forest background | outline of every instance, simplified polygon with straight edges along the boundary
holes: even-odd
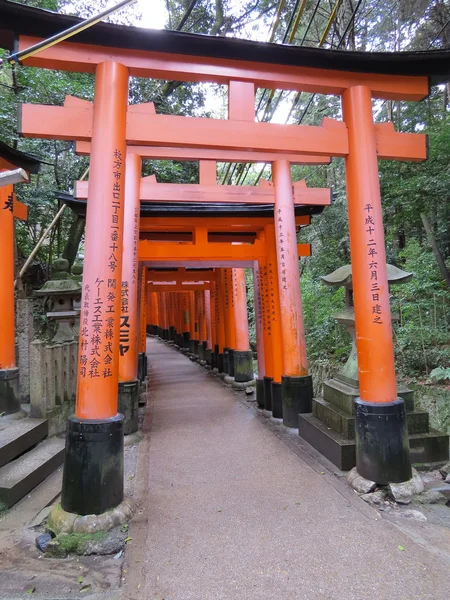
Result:
[[[429,159],[423,163],[379,162],[388,262],[415,274],[410,283],[392,288],[392,311],[399,316],[394,328],[397,372],[415,389],[422,407],[430,411],[433,426],[450,431],[450,303],[449,299],[450,235],[450,85],[431,88],[430,96],[421,103],[374,101],[375,121],[392,121],[397,131],[427,133],[429,137]],[[450,47],[450,0],[143,0],[110,18],[111,22],[150,26],[154,13],[155,25],[187,32],[236,37],[306,46],[365,51],[433,50]],[[74,182],[87,170],[88,159],[75,156],[71,142],[19,139],[17,132],[17,104],[23,102],[62,104],[66,94],[93,100],[93,79],[92,75],[7,66],[0,71],[0,140],[44,160],[40,174],[33,176],[31,185],[18,187],[18,198],[29,206],[29,222],[16,224],[17,269],[21,266],[60,207],[55,191],[71,192]],[[329,167],[293,167],[293,179],[306,179],[308,186],[332,187],[334,201],[301,232],[298,240],[312,244],[312,256],[299,261],[309,361],[317,387],[346,360],[351,346],[349,336],[333,317],[344,305],[344,290],[325,287],[319,278],[350,262],[343,159],[334,159]],[[158,113],[227,118],[226,89],[222,86],[132,78],[129,103],[154,102]],[[324,116],[341,118],[340,99],[318,94],[256,90],[257,120],[284,123],[319,124]],[[18,293],[29,293],[51,276],[51,263],[62,254],[72,265],[83,244],[84,222],[67,210],[39,252]],[[144,161],[144,175],[155,173],[159,182],[198,183],[198,164]],[[218,183],[251,185],[271,176],[269,165],[218,164]],[[112,3],[106,0],[22,0],[22,4],[87,17]],[[251,335],[254,343],[253,291],[249,272],[248,291]],[[436,247],[444,261],[439,268]],[[426,233],[424,222],[429,223],[431,235]]]

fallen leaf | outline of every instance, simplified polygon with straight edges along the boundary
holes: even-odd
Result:
[[[128,524],[124,524],[121,529],[122,532],[127,532],[129,528],[129,525]]]
[[[406,549],[401,545],[399,545],[398,548],[400,551],[404,551]]]
[[[31,588],[27,590],[27,594],[31,594],[30,595],[34,593],[36,588],[34,587]]]
[[[78,579],[78,583],[81,585],[83,582],[84,578],[81,576],[79,576]]]
[[[321,475],[324,475],[326,473],[324,472],[320,472]]]
[[[84,586],[83,586],[80,591],[80,593],[85,593],[90,591],[91,587],[91,585],[89,584]]]
[[[128,537],[124,540],[125,543],[129,543],[127,542],[132,541],[133,538],[132,537]]]

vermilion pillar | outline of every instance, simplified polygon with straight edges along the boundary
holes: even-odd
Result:
[[[138,338],[138,370],[137,375],[140,382],[144,382],[147,377],[148,366],[147,362],[146,345],[147,337],[146,326],[148,309],[147,276],[147,267],[141,267],[140,271],[139,294],[139,300],[138,304],[140,308],[139,315],[139,322],[140,322]]]
[[[263,319],[262,300],[261,277],[261,270],[258,261],[255,261],[253,267],[253,278],[254,300],[255,324],[257,353],[258,375],[256,382],[256,395],[257,403],[260,408],[264,408],[264,387],[265,365],[265,349],[263,335]]]
[[[225,335],[225,313],[226,309],[225,298],[224,273],[223,274],[224,269],[217,269],[216,282],[216,310],[217,320],[216,322],[218,342],[217,367],[219,374],[224,374],[224,365]]]
[[[139,329],[138,280],[137,250],[139,237],[141,158],[137,155],[128,153],[126,160],[126,171],[124,209],[124,229],[126,233],[123,237],[121,296],[119,355],[119,412],[124,415],[124,433],[128,435],[136,431],[138,426],[138,406],[139,396],[138,365],[138,335]]]
[[[271,331],[273,366],[272,399],[272,416],[275,418],[282,418],[283,414],[282,407],[282,376],[284,372],[283,357],[283,343],[281,327],[280,300],[279,285],[276,250],[275,229],[274,224],[265,226],[267,258],[269,297],[268,317],[270,321]]]
[[[160,324],[159,315],[159,309],[158,296],[157,292],[152,292],[151,295],[152,317],[152,333],[156,336],[158,333]]]
[[[265,369],[264,370],[264,404],[260,407],[265,409],[267,417],[272,411],[272,387],[274,370],[273,369],[273,349],[270,316],[270,289],[268,281],[268,268],[267,261],[265,260],[260,262],[261,299],[264,348]]]
[[[213,339],[214,335],[213,331],[212,308],[212,294],[211,290],[206,290],[204,293],[205,319],[206,323],[206,344],[204,353],[204,357],[207,365],[211,365],[211,357],[213,346]]]
[[[15,419],[24,416],[20,407],[19,384],[19,374],[16,366],[15,345],[15,314],[14,291],[14,226],[13,203],[13,185],[0,187],[0,333],[0,411],[5,419]]]
[[[85,250],[82,290],[82,315],[80,327],[80,346],[77,387],[76,414],[68,423],[62,498],[62,508],[70,512],[81,514],[98,514],[119,504],[123,498],[123,416],[117,412],[118,397],[119,340],[120,332],[123,216],[124,208],[126,141],[126,121],[128,98],[128,69],[122,65],[114,62],[105,62],[97,65],[92,130],[89,190],[86,221]]]
[[[207,346],[207,327],[205,305],[205,291],[198,291],[199,315],[199,359],[203,362],[205,359],[205,353]]]
[[[357,470],[362,476],[381,484],[391,482],[405,481],[411,477],[411,472],[404,400],[397,398],[389,296],[386,268],[385,247],[378,170],[375,130],[372,112],[371,92],[367,87],[357,86],[344,91],[342,104],[344,119],[348,128],[349,142],[349,153],[346,159],[346,175],[356,337],[359,373],[360,397],[356,401],[356,456]]]
[[[250,347],[248,327],[248,316],[246,287],[245,270],[242,268],[234,268],[232,271],[233,295],[233,306],[235,333],[234,360],[234,378],[233,387],[237,389],[243,389],[248,386],[254,384],[253,373],[253,355]]]
[[[276,160],[272,166],[272,172],[275,189],[274,219],[275,223],[280,306],[281,325],[283,344],[283,360],[282,395],[283,423],[289,427],[298,427],[298,413],[311,413],[312,405],[312,378],[308,374],[308,365],[307,360],[298,264],[298,255],[292,182],[289,162],[285,160]]]
[[[189,292],[182,292],[183,313],[184,317],[183,322],[183,349],[189,350],[190,330],[190,299]]]

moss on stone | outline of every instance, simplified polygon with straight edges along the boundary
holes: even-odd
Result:
[[[60,534],[55,539],[59,545],[67,554],[74,553],[78,554],[83,552],[89,542],[100,542],[104,540],[106,536],[106,532],[95,532],[97,533],[85,534],[78,533]]]

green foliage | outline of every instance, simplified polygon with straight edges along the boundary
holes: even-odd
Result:
[[[405,375],[421,375],[441,366],[445,367],[450,364],[450,341],[449,334],[450,312],[449,295],[430,249],[425,245],[421,246],[417,240],[411,240],[400,254],[401,266],[407,271],[413,272],[414,276],[410,282],[392,288],[392,300],[393,312],[398,312],[400,321],[395,325],[396,337],[396,356],[398,369]]]
[[[450,367],[446,368],[438,367],[431,371],[430,376],[429,378],[431,382],[443,383],[447,380],[450,380]]]

